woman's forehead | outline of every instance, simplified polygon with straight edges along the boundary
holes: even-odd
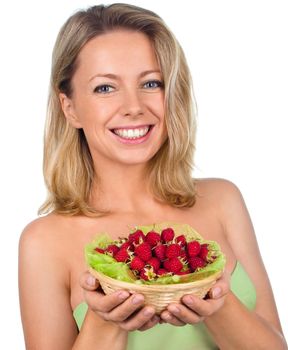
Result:
[[[95,74],[115,74],[120,72],[118,71],[138,71],[141,67],[141,71],[146,70],[159,70],[159,67],[153,45],[150,39],[144,33],[125,30],[118,30],[102,34],[92,39],[84,46],[80,52],[77,60],[79,69],[84,72],[92,69]]]

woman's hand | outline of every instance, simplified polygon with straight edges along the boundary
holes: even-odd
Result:
[[[226,294],[230,291],[230,275],[224,272],[220,279],[215,283],[213,287],[209,292],[209,299],[201,299],[193,295],[187,294],[181,298],[182,303],[177,303],[169,304],[166,310],[161,313],[161,319],[160,324],[164,321],[173,325],[178,326],[183,326],[187,324],[196,324],[200,322],[203,322],[206,317],[208,317],[216,312],[223,306]]]
[[[91,309],[95,312],[103,319],[114,323],[124,330],[129,331],[139,330],[144,331],[156,325],[160,319],[155,313],[155,309],[149,305],[144,307],[144,298],[142,294],[131,294],[124,290],[120,290],[109,295],[105,295],[101,290],[99,283],[89,272],[85,272],[81,277],[80,284],[84,291],[84,298],[90,309]]]

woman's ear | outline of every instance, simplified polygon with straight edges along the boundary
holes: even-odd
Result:
[[[67,95],[63,93],[59,93],[59,98],[62,110],[67,120],[73,127],[78,129],[82,128],[82,126],[75,112],[73,105],[72,100],[66,96]]]

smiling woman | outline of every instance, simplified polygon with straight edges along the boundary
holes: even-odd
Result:
[[[65,214],[101,215],[107,212],[102,208],[92,207],[89,203],[91,186],[99,176],[100,155],[104,152],[106,157],[113,161],[112,152],[117,152],[118,156],[129,164],[150,161],[145,166],[153,193],[161,200],[167,201],[178,206],[193,205],[195,198],[194,182],[190,175],[193,165],[193,157],[195,145],[195,106],[189,70],[183,53],[179,44],[162,20],[151,11],[143,10],[133,6],[115,4],[107,7],[94,7],[87,11],[79,12],[69,19],[60,32],[54,48],[51,79],[51,86],[45,140],[44,173],[49,192],[49,197],[42,207],[39,213],[46,213],[52,209]],[[141,128],[141,133],[149,131],[144,137],[134,140],[128,134],[135,135],[134,128]],[[95,162],[96,151],[99,156]]]
[[[115,4],[108,6],[99,5],[77,12],[69,18],[60,31],[53,52],[51,81],[45,137],[44,174],[48,192],[47,200],[39,211],[46,215],[30,223],[21,235],[19,262],[19,284],[22,321],[27,349],[70,349],[157,350],[165,344],[165,350],[186,349],[267,349],[280,350],[287,349],[268,277],[262,262],[251,220],[240,191],[233,183],[222,179],[195,179],[192,175],[195,144],[195,104],[189,70],[179,43],[160,17],[151,11],[125,4]],[[152,305],[145,305],[144,295],[123,290],[105,296],[96,279],[85,271],[84,247],[99,232],[109,232],[113,240],[129,233],[128,228],[158,223],[166,221],[188,224],[203,235],[206,241],[217,241],[226,257],[226,270],[203,299],[191,294],[184,295],[179,302],[170,303],[159,315]],[[176,250],[181,251],[178,245],[184,245],[182,254],[172,258],[165,251],[168,240],[162,244],[162,259],[153,265],[146,259],[141,262],[155,274],[161,276],[170,277],[172,260],[188,265],[188,245],[175,239],[172,244]],[[139,247],[140,242],[131,242],[124,252],[127,264],[130,254]],[[147,250],[153,249],[142,231]],[[141,276],[150,279],[144,268]],[[202,268],[206,262],[199,257]],[[178,274],[186,273],[178,268]]]

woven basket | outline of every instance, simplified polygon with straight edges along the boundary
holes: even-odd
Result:
[[[201,298],[204,298],[207,293],[216,281],[222,274],[222,271],[215,272],[214,274],[200,280],[186,283],[159,285],[140,285],[117,280],[105,275],[91,268],[90,269],[90,273],[94,275],[99,282],[105,294],[110,294],[120,289],[125,290],[132,294],[136,293],[140,293],[144,295],[146,305],[150,305],[154,307],[158,315],[171,303],[180,301],[183,295],[188,294],[192,294]]]

